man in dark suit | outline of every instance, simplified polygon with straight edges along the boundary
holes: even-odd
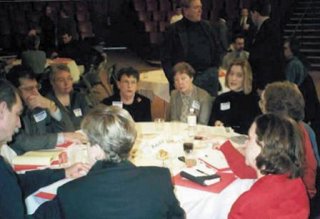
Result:
[[[282,51],[282,39],[278,25],[272,21],[269,17],[270,12],[271,8],[270,4],[268,0],[259,0],[251,4],[251,17],[254,24],[257,28],[249,48],[249,61],[251,65],[253,74],[253,84],[254,88],[259,92],[261,92],[267,84],[276,81],[284,80],[285,78],[283,68],[283,63],[284,61]]]
[[[50,169],[26,172],[25,174],[16,174],[10,165],[6,162],[5,158],[0,155],[0,186],[1,190],[0,197],[0,218],[11,219],[40,218],[57,218],[57,212],[48,208],[50,202],[42,206],[35,212],[33,216],[28,217],[26,214],[26,208],[24,204],[24,198],[38,190],[40,188],[66,177],[77,177],[82,176],[83,171],[87,171],[88,169],[87,165],[77,164],[65,170],[63,169],[56,169],[54,170]],[[23,107],[22,102],[14,86],[11,85],[8,81],[0,80],[0,147],[1,147],[12,140],[12,135],[19,130],[21,126],[20,117]]]
[[[161,58],[162,66],[170,83],[171,89],[173,89],[173,78],[172,69],[175,64],[182,61],[188,62],[196,71],[194,80],[194,84],[207,91],[213,96],[217,95],[219,81],[218,80],[217,67],[219,66],[222,54],[222,51],[217,34],[211,25],[206,21],[201,20],[202,8],[201,0],[180,0],[180,6],[182,7],[184,18],[177,22],[169,26],[165,34],[164,41],[161,49]]]
[[[98,160],[86,177],[75,180],[59,188],[56,201],[60,209],[62,218],[69,219],[102,219],[107,218],[128,219],[140,219],[185,218],[185,214],[173,192],[173,187],[168,169],[157,167],[136,167],[128,160],[130,152],[135,141],[137,133],[133,119],[127,111],[117,106],[101,106],[90,112],[84,119],[82,125],[83,131],[88,135],[90,143],[101,149],[101,153],[94,159]]]

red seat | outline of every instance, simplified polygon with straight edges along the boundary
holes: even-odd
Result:
[[[153,11],[152,13],[153,17],[152,15],[153,19],[153,21],[164,21],[165,19],[165,13],[161,11]]]
[[[76,11],[88,11],[88,6],[86,2],[80,1],[82,2],[78,2],[74,3],[76,4]]]
[[[160,21],[159,26],[159,31],[161,32],[165,32],[167,26],[168,26],[171,24],[167,21]]]
[[[157,11],[158,9],[158,4],[156,0],[146,0],[147,11]]]
[[[90,16],[88,11],[77,11],[76,14],[77,21],[80,22],[88,21],[90,20]]]
[[[146,21],[150,21],[151,19],[151,14],[150,12],[142,11],[138,11],[138,15],[139,21],[145,22]]]
[[[87,21],[83,21],[85,22],[79,22],[78,25],[79,32],[82,39],[93,37],[94,37],[94,34],[92,30],[92,26],[91,22]]]
[[[147,21],[143,24],[145,24],[145,31],[148,32],[156,32],[157,30],[157,22],[151,21]]]
[[[145,11],[145,6],[146,8],[145,4],[145,1],[143,0],[133,0],[134,5],[134,9],[137,11]]]
[[[155,44],[157,45],[161,44],[161,43],[163,39],[163,37],[162,33],[156,32],[150,32],[149,35],[149,39],[151,44]]]
[[[170,4],[169,0],[160,0],[160,11],[169,11],[172,9],[171,2]]]

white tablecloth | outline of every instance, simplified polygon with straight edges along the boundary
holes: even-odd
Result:
[[[162,69],[158,69],[160,70],[155,70],[146,72],[142,72],[140,75],[139,90],[138,92],[152,100],[154,96],[157,96],[164,100],[164,101],[168,102],[170,101],[169,84],[167,79]]]
[[[138,166],[144,166],[148,165],[155,166],[164,166],[169,168],[173,176],[179,173],[181,169],[185,168],[185,164],[177,159],[179,156],[184,155],[182,143],[191,140],[188,134],[187,125],[179,122],[157,124],[153,123],[137,123],[138,134],[138,138],[133,151],[134,151],[132,161]],[[175,193],[182,207],[186,212],[188,219],[226,219],[228,214],[233,203],[241,194],[249,189],[255,180],[247,180],[235,179],[232,183],[219,193],[207,192],[181,186],[175,186]],[[194,151],[195,156],[200,156],[203,151],[211,150],[210,137],[217,136],[230,137],[236,135],[233,131],[222,127],[211,127],[198,125],[197,130],[198,134],[206,137],[205,143],[194,141],[195,148]],[[39,198],[34,195],[30,195],[26,200],[28,213],[32,213],[38,206],[46,200]],[[169,152],[169,159],[165,161],[157,159],[157,153],[161,148]],[[43,188],[39,191],[51,193],[55,193],[56,189],[60,186],[60,182],[48,188]]]

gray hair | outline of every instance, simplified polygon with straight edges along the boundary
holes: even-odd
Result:
[[[131,150],[135,141],[137,134],[135,127],[135,123],[130,115],[127,111],[116,106],[98,106],[88,113],[86,117],[83,119],[81,127],[83,131],[87,134],[89,141],[91,145],[99,145],[106,154],[105,160],[114,163],[118,163],[128,158]]]

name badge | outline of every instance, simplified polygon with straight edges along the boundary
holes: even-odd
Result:
[[[74,109],[73,112],[76,117],[78,117],[82,116],[82,112],[80,108],[76,108],[78,109]]]
[[[200,110],[200,105],[199,101],[193,100],[192,104],[192,108],[194,108],[196,110]]]
[[[112,104],[112,106],[117,106],[121,108],[123,108],[123,103],[120,101],[113,101]]]
[[[220,106],[220,110],[223,111],[229,110],[231,108],[230,103],[231,102],[224,102],[226,103],[221,103]]]
[[[34,118],[37,123],[44,120],[47,116],[47,112],[44,110],[40,112],[33,115]]]

